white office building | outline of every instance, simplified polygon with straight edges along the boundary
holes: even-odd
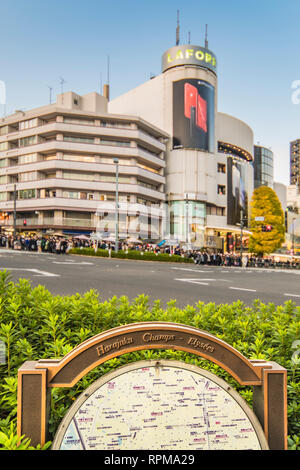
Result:
[[[12,231],[14,227],[16,232],[77,234],[105,230],[107,236],[114,227],[113,216],[115,211],[116,183],[116,172],[118,168],[118,201],[132,207],[131,212],[126,205],[120,219],[120,230],[125,238],[137,230],[136,221],[136,204],[140,212],[149,205],[160,206],[165,200],[165,152],[168,135],[156,126],[136,116],[107,113],[108,98],[96,93],[80,96],[72,92],[58,95],[56,103],[27,111],[18,111],[0,121],[0,223],[2,231]],[[139,228],[141,237],[148,238],[148,218],[145,225]]]

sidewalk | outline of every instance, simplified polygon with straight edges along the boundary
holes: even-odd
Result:
[[[262,266],[252,265],[248,265],[245,267],[241,266],[220,264],[221,265],[207,264],[200,264],[191,262],[190,264],[200,268],[203,267],[217,267],[227,269],[235,269],[248,270],[253,269],[261,271],[270,272],[293,272],[300,275],[300,264],[297,264],[297,266],[291,266],[283,265],[286,263],[281,263],[277,266],[271,265]],[[0,247],[0,253],[20,254],[37,255],[68,255],[68,253],[64,253],[60,252],[59,253],[53,252],[43,252],[23,250],[15,250],[8,248]],[[84,256],[95,257],[99,258],[99,256],[84,253],[84,254],[77,253],[72,255],[80,256]],[[126,258],[120,257],[116,257],[110,258],[117,260],[128,259]],[[149,261],[145,259],[143,260],[136,259],[132,259],[132,261]],[[158,258],[151,261],[162,262]]]

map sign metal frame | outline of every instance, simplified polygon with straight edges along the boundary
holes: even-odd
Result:
[[[139,322],[114,328],[98,334],[80,344],[62,359],[31,361],[25,362],[18,371],[18,406],[17,423],[18,435],[25,435],[31,439],[32,445],[41,444],[47,442],[50,393],[52,387],[73,387],[83,376],[96,367],[108,360],[130,352],[151,349],[164,349],[185,351],[204,358],[213,362],[224,369],[236,379],[239,384],[247,386],[253,386],[253,409],[263,428],[270,449],[278,450],[287,449],[287,371],[277,363],[260,360],[249,360],[233,347],[210,333],[191,326],[168,322]]]

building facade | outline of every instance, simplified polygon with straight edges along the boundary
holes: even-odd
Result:
[[[299,191],[300,183],[300,139],[297,139],[291,142],[290,143],[290,183],[291,185],[295,185],[298,187],[298,191]]]
[[[255,145],[254,148],[254,187],[256,188],[262,186],[267,186],[273,189],[274,179],[273,181],[274,175],[274,166],[273,157],[274,159],[273,153],[271,150],[261,146]]]
[[[115,210],[116,184],[116,173],[118,169],[118,202],[127,204],[120,219],[120,228],[126,236],[136,229],[136,208],[128,212],[128,204],[138,204],[139,211],[151,204],[160,205],[165,199],[165,152],[168,136],[165,132],[135,116],[107,114],[107,98],[96,93],[80,96],[71,91],[58,96],[57,103],[24,112],[20,111],[3,119],[0,123],[0,223],[2,231],[9,231],[46,233],[58,231],[67,234],[89,233],[99,230],[106,231],[109,235]],[[141,234],[145,237],[148,233],[148,218]]]
[[[119,213],[118,228],[121,239],[133,236],[153,240],[170,239],[193,248],[208,248],[224,251],[240,250],[241,235],[247,240],[247,226],[254,183],[253,162],[254,158],[253,131],[246,123],[232,116],[218,111],[218,82],[216,56],[208,48],[189,44],[172,47],[162,55],[162,73],[109,102],[106,88],[103,96],[96,93],[80,96],[72,92],[58,95],[57,103],[26,112],[20,111],[0,121],[0,219],[2,230],[7,230],[51,232],[59,231],[68,234],[98,232],[102,237],[115,236],[115,213]],[[116,208],[116,194],[119,204]]]

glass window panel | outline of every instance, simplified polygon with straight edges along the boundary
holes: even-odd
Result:
[[[68,136],[64,136],[64,141],[70,142],[83,143],[94,143],[94,138],[82,137]]]
[[[84,155],[66,154],[63,155],[63,160],[71,161],[86,162],[92,163],[96,162],[96,158],[94,156]]]

